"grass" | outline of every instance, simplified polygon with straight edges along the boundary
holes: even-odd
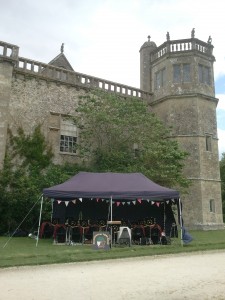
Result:
[[[170,254],[184,253],[200,251],[206,251],[211,250],[216,251],[221,249],[225,249],[225,230],[220,230],[218,231],[189,231],[193,238],[193,240],[190,244],[182,246],[179,238],[173,238],[171,245],[152,245],[148,246],[134,245],[130,247],[126,246],[114,246],[109,250],[94,250],[91,245],[76,245],[72,246],[64,245],[53,245],[52,239],[40,239],[37,248],[36,245],[36,240],[26,237],[17,237],[10,239],[6,237],[0,237],[0,268],[17,266],[34,265],[48,264],[63,263],[78,262],[96,260],[112,259],[133,257],[150,256]]]

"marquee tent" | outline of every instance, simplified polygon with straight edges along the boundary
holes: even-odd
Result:
[[[140,173],[116,173],[108,172],[104,173],[80,172],[79,173],[63,183],[47,188],[43,188],[43,196],[51,199],[58,200],[61,202],[72,201],[75,199],[83,199],[92,201],[93,198],[97,199],[102,198],[110,200],[111,222],[113,214],[112,209],[113,199],[117,202],[128,202],[136,199],[149,201],[166,202],[169,200],[175,200],[178,206],[180,221],[182,220],[181,213],[180,196],[178,191],[165,187],[159,185],[155,183],[142,174]],[[39,227],[40,229],[41,216],[43,197],[42,198],[39,222]],[[39,229],[38,233],[39,236]]]
[[[110,198],[119,200],[140,198],[144,200],[151,200],[164,201],[170,199],[178,199],[180,195],[178,191],[161,186],[155,183],[142,174],[140,173],[110,173],[112,172],[104,173],[81,172],[79,173],[63,183],[52,187],[46,188],[43,191],[43,195],[49,198],[64,200],[72,200],[79,197],[86,198]]]

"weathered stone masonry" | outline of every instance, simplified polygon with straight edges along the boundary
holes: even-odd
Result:
[[[192,183],[188,195],[182,195],[184,222],[189,228],[202,229],[218,229],[223,228],[219,166],[216,115],[216,108],[218,100],[215,96],[213,73],[213,47],[210,42],[206,43],[195,38],[172,41],[167,35],[167,41],[159,47],[149,39],[143,45],[140,50],[140,75],[141,89],[136,88],[75,72],[65,56],[62,47],[60,54],[48,64],[43,63],[19,57],[19,47],[0,41],[0,166],[4,159],[7,140],[7,130],[8,126],[15,134],[18,127],[22,126],[27,134],[31,133],[37,124],[41,124],[43,132],[53,147],[55,155],[55,162],[60,163],[64,161],[73,161],[79,158],[77,154],[61,152],[59,147],[63,116],[73,115],[80,96],[91,92],[94,87],[113,93],[117,93],[126,97],[133,96],[137,97],[148,102],[154,112],[164,121],[167,126],[172,126],[171,138],[176,139],[182,147],[190,153],[186,163],[185,173]],[[205,71],[210,72],[210,82],[206,84],[199,79],[201,68]],[[173,79],[178,69],[177,82]]]

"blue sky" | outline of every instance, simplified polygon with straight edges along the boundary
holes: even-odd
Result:
[[[1,25],[0,32],[0,40],[20,46],[20,56],[47,63],[60,53],[61,44],[65,43],[64,52],[75,71],[136,87],[140,86],[139,79],[139,50],[142,44],[147,40],[147,36],[151,34],[151,38],[158,46],[166,40],[166,32],[169,31],[171,40],[178,39],[190,38],[192,28],[195,28],[195,37],[206,42],[210,34],[211,36],[216,60],[214,64],[216,95],[219,100],[217,111],[219,146],[219,153],[225,152],[225,71],[224,32],[225,24],[223,0],[214,0],[213,3],[202,0],[89,0],[40,0],[36,1],[28,0],[8,0],[1,3],[0,14]]]

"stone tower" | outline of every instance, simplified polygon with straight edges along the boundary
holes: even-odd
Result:
[[[222,209],[220,176],[218,152],[218,144],[216,114],[216,108],[218,101],[215,97],[214,77],[213,64],[215,60],[213,53],[213,47],[211,43],[211,36],[206,43],[195,38],[195,31],[193,28],[190,38],[179,40],[170,40],[170,36],[167,32],[165,43],[158,47],[154,46],[155,44],[149,40],[140,48],[140,71],[141,89],[151,93],[150,105],[155,112],[167,126],[172,126],[171,137],[177,140],[183,150],[186,150],[189,154],[185,166],[184,173],[191,182],[191,186],[187,194],[182,195],[184,224],[190,228],[195,229],[223,229]]]

